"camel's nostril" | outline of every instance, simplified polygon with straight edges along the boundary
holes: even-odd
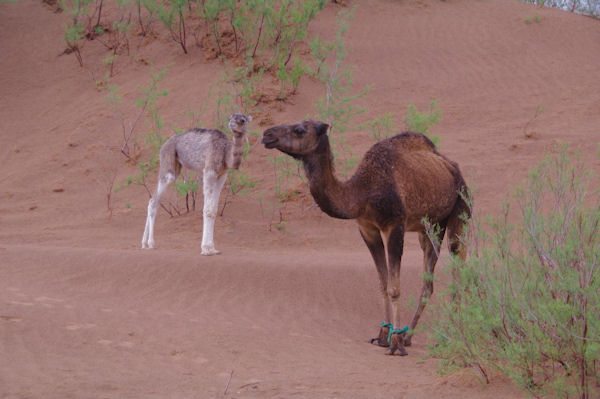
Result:
[[[267,131],[263,133],[262,142],[266,146],[273,145],[278,140],[273,136],[274,135],[270,132]]]

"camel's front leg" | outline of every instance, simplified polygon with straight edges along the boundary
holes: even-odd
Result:
[[[390,332],[389,347],[387,354],[391,355],[398,354],[402,356],[407,355],[404,345],[405,336],[408,329],[402,326],[400,319],[400,296],[401,292],[400,283],[401,258],[403,253],[404,231],[404,226],[397,226],[385,232],[387,244],[389,281],[387,291],[391,303],[393,328]]]
[[[214,244],[214,226],[218,208],[218,204],[221,191],[226,179],[226,173],[223,173],[220,177],[214,170],[206,169],[205,168],[203,176],[203,192],[204,196],[203,219],[203,234],[201,247],[202,249],[202,255],[210,256],[211,255],[219,254],[221,251],[216,250]]]
[[[376,227],[369,224],[359,224],[359,229],[362,237],[370,251],[376,267],[380,281],[380,288],[383,300],[384,313],[378,336],[370,340],[371,343],[384,347],[389,347],[389,333],[393,328],[391,321],[391,304],[387,293],[388,275],[387,264],[384,246],[380,232]]]

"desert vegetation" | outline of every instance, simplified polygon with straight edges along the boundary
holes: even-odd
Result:
[[[582,14],[591,16],[596,18],[600,18],[600,1],[596,0],[521,0],[527,2],[541,6],[545,6],[557,8],[568,11]]]
[[[448,372],[463,367],[474,367],[486,382],[497,372],[503,373],[536,397],[547,395],[563,398],[574,397],[584,399],[597,397],[600,392],[598,363],[600,359],[600,267],[600,207],[598,192],[590,189],[590,184],[597,178],[568,146],[563,144],[559,146],[539,164],[530,170],[527,180],[517,188],[512,199],[505,202],[502,214],[487,218],[485,222],[475,219],[464,240],[471,252],[465,262],[450,259],[452,281],[444,293],[454,300],[439,303],[430,327],[436,343],[430,349],[433,356],[442,358],[441,371]],[[430,239],[434,237],[435,226],[430,226]]]
[[[224,72],[207,97],[204,109],[195,115],[194,124],[212,125],[224,131],[228,115],[239,110],[251,112],[272,101],[285,102],[296,93],[302,76],[318,82],[323,86],[323,96],[316,101],[312,116],[328,122],[336,166],[342,175],[348,176],[356,166],[358,158],[348,143],[348,133],[369,128],[375,141],[399,132],[390,115],[377,116],[371,121],[365,120],[366,108],[356,103],[368,95],[369,86],[357,89],[353,88],[352,67],[345,62],[351,49],[346,44],[345,36],[353,17],[353,8],[340,7],[337,18],[337,28],[332,39],[308,34],[309,24],[325,6],[325,0],[298,1],[294,0],[277,1],[269,0],[222,1],[143,0],[110,2],[102,0],[61,0],[56,7],[69,15],[64,27],[65,54],[73,54],[82,68],[94,70],[99,67],[86,63],[84,47],[102,45],[106,51],[104,76],[95,82],[99,90],[106,90],[109,106],[121,125],[123,141],[117,146],[128,162],[137,164],[139,172],[116,184],[116,191],[135,183],[142,186],[151,194],[146,178],[157,170],[158,150],[170,132],[164,132],[164,123],[158,104],[161,98],[169,95],[168,90],[158,90],[159,82],[165,79],[168,68],[151,73],[151,84],[140,89],[142,95],[135,103],[137,111],[127,112],[113,78],[132,59],[133,49],[144,41],[166,36],[189,57],[199,56],[190,52],[190,46],[201,49],[205,60],[223,63]],[[280,216],[279,224],[283,223],[285,204],[297,194],[296,187],[304,182],[298,164],[287,160],[280,155],[269,159],[274,168],[275,200],[267,206]],[[160,207],[172,217],[195,209],[197,191],[202,179],[192,172],[184,172],[175,184],[183,204],[177,199],[167,199]],[[404,125],[408,130],[428,133],[428,128],[439,121],[441,114],[434,100],[428,113],[419,113],[414,105],[408,104]],[[223,213],[230,198],[256,187],[258,181],[242,171],[232,171],[226,184],[228,188]],[[252,149],[248,141],[245,147],[246,157]],[[174,127],[175,132],[183,132],[187,126]],[[250,137],[257,136],[258,131],[252,131]],[[438,137],[430,137],[437,143]]]
[[[534,395],[555,394],[560,397],[592,398],[598,393],[600,345],[598,265],[600,242],[600,212],[596,193],[588,193],[591,176],[569,148],[560,147],[530,172],[528,180],[505,205],[500,216],[477,215],[464,239],[470,254],[464,263],[458,259],[450,258],[451,282],[441,295],[452,297],[453,301],[440,301],[428,326],[435,343],[431,348],[431,355],[442,359],[440,369],[444,374],[463,367],[474,367],[486,382],[497,372],[503,373]],[[82,66],[81,43],[92,36],[103,37],[108,45],[106,87],[110,106],[123,127],[123,140],[119,147],[126,160],[137,164],[139,172],[117,186],[141,185],[151,194],[146,178],[157,171],[158,150],[164,141],[157,100],[170,94],[158,87],[168,70],[156,72],[136,103],[139,113],[128,116],[122,113],[117,86],[110,84],[116,58],[130,47],[127,37],[135,29],[141,37],[156,33],[159,22],[186,55],[190,45],[200,45],[209,57],[226,66],[223,76],[212,91],[207,109],[215,109],[212,116],[200,115],[222,129],[228,114],[236,108],[256,110],[263,101],[287,101],[297,92],[302,76],[320,83],[324,95],[316,101],[311,117],[327,122],[336,168],[341,175],[348,176],[355,168],[358,158],[348,143],[350,132],[368,131],[374,143],[388,137],[402,129],[425,133],[439,147],[441,137],[431,135],[431,129],[441,120],[442,112],[434,99],[425,111],[410,103],[400,124],[393,115],[389,113],[367,119],[368,109],[356,103],[368,95],[370,87],[355,88],[347,58],[350,51],[345,38],[353,17],[352,8],[338,11],[336,34],[331,38],[309,35],[308,26],[325,4],[321,1],[302,2],[292,1],[193,2],[140,0],[130,6],[118,5],[121,12],[110,29],[103,28],[100,16],[102,5],[82,2],[62,5],[73,17],[65,29],[66,46]],[[291,225],[285,219],[287,205],[299,195],[299,188],[306,184],[298,163],[283,155],[269,156],[272,168],[274,192],[271,196],[252,196],[259,204],[267,230],[287,231]],[[195,210],[198,188],[202,186],[201,176],[186,171],[175,184],[180,199],[160,204],[171,217]],[[230,171],[220,216],[235,195],[249,195],[262,183],[242,170]],[[269,100],[259,94],[267,77],[277,80],[276,95]],[[526,137],[532,137],[530,126],[544,111],[544,106],[538,105],[522,129]],[[252,146],[248,141],[244,148],[244,158],[250,154]],[[146,120],[146,133],[139,134],[141,120]],[[435,240],[435,226],[428,226],[430,239]],[[301,43],[310,50],[301,55],[297,50]]]
[[[191,46],[202,48],[206,59],[236,60],[237,66],[232,74],[238,80],[249,80],[243,84],[253,84],[263,73],[268,72],[278,79],[280,87],[278,98],[284,100],[297,89],[300,77],[305,73],[305,67],[298,51],[298,46],[308,35],[308,26],[325,4],[325,0],[312,0],[308,1],[288,0],[281,1],[265,0],[225,1],[217,0],[195,1],[173,0],[145,0],[108,2],[103,0],[61,0],[57,9],[70,15],[64,26],[65,53],[74,54],[79,64],[84,67],[83,47],[97,42],[105,46],[109,52],[104,61],[108,68],[108,77],[114,76],[117,59],[130,54],[133,38],[138,42],[149,37],[165,34],[187,55]],[[246,90],[244,101],[258,101]]]
[[[216,1],[144,0],[110,2],[106,0],[63,0],[58,5],[66,15],[64,29],[65,54],[85,70],[102,69],[102,77],[93,79],[99,93],[107,99],[107,108],[120,127],[119,140],[110,147],[121,157],[127,177],[112,169],[103,181],[107,208],[114,219],[114,192],[142,186],[150,197],[158,168],[158,152],[167,137],[193,126],[210,126],[226,131],[227,116],[236,111],[263,114],[265,104],[293,106],[295,96],[302,92],[302,80],[318,84],[322,95],[305,115],[327,122],[337,174],[346,177],[353,173],[360,155],[350,142],[359,135],[374,143],[405,130],[424,133],[439,147],[444,148],[444,134],[436,128],[442,117],[451,119],[440,101],[398,104],[398,112],[377,115],[364,105],[372,87],[356,87],[348,55],[353,51],[346,37],[353,21],[353,8],[338,6],[336,24],[332,37],[314,34],[309,27],[325,6],[325,1],[269,0]],[[528,179],[504,205],[501,215],[483,215],[476,212],[464,240],[469,252],[465,262],[446,257],[449,284],[434,294],[440,298],[454,298],[429,307],[425,323],[432,339],[431,355],[440,359],[440,372],[447,374],[463,368],[473,368],[487,383],[501,372],[534,396],[552,395],[563,398],[593,398],[599,395],[600,327],[599,265],[600,253],[600,212],[596,177],[571,148],[558,146],[529,173]],[[200,109],[189,113],[186,123],[174,127],[161,112],[161,103],[174,95],[165,88],[171,71],[150,66],[132,102],[115,82],[122,70],[142,61],[135,58],[136,47],[166,37],[179,56],[222,65],[222,76],[215,80]],[[308,187],[298,163],[283,155],[268,155],[269,179],[259,179],[244,168],[229,172],[219,214],[227,215],[231,202],[243,198],[261,210],[265,232],[284,233],[294,228],[294,220],[287,220],[287,211]],[[192,171],[184,171],[174,184],[176,196],[160,203],[162,210],[172,218],[197,210],[202,177]],[[538,136],[531,126],[548,113],[546,106],[533,102],[524,120],[514,129],[531,142]],[[598,1],[534,1],[528,2],[598,16]],[[249,132],[243,150],[244,161],[251,156],[259,136],[258,127]],[[105,57],[100,65],[92,65],[85,50],[93,46],[102,47]],[[536,15],[518,20],[532,28],[546,22]],[[303,203],[301,213],[316,209],[315,203]],[[429,225],[430,239],[434,240],[436,227]],[[272,193],[257,189],[273,186]],[[272,122],[265,116],[263,126]]]

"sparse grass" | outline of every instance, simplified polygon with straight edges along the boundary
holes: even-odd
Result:
[[[542,18],[537,15],[534,15],[536,16],[530,17],[525,18],[524,22],[527,24],[531,24],[535,22],[536,23],[540,23]]]

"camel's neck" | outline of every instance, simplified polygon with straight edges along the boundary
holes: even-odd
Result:
[[[333,158],[329,142],[327,136],[323,136],[318,148],[314,153],[301,157],[309,183],[311,193],[319,207],[327,214],[332,217],[344,219],[351,219],[359,217],[359,205],[348,182],[340,182],[336,177],[334,171]]]
[[[243,156],[243,143],[245,135],[234,132],[233,135],[233,141],[232,145],[229,149],[229,153],[227,157],[227,165],[229,169],[238,169],[240,168]]]

